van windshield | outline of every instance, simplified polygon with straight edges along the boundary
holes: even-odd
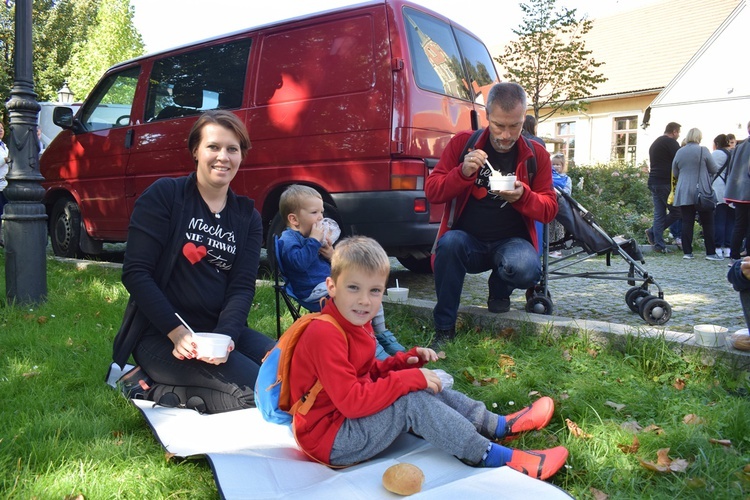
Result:
[[[410,8],[404,8],[404,15],[411,59],[415,80],[420,88],[465,100],[483,103],[482,88],[491,86],[497,79],[497,74],[491,58],[483,43],[470,35],[459,30],[454,31],[450,25],[434,17]]]
[[[137,66],[108,76],[99,84],[85,104],[80,120],[87,131],[94,131],[129,125],[130,116],[141,67]]]

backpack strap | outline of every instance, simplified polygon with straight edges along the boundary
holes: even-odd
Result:
[[[725,183],[729,173],[729,166],[732,154],[731,150],[724,148],[720,148],[726,155],[726,159],[724,163],[717,173],[712,176],[712,182],[718,178],[721,178]]]
[[[485,128],[481,128],[474,131],[469,138],[459,158],[462,159],[468,154],[469,150],[473,148],[481,134],[482,134]]]
[[[537,170],[537,159],[535,150],[531,140],[526,137],[522,133],[521,137],[532,152],[532,157],[527,159],[526,162],[527,173],[529,178],[529,185],[530,185]]]
[[[322,383],[317,379],[312,388],[297,401],[292,406],[288,412],[292,415],[298,413],[306,415],[314,403],[318,394],[323,388]],[[335,319],[334,317],[328,314],[321,314],[310,321],[320,320],[324,321],[336,327],[343,336],[348,346],[348,339],[343,329]]]

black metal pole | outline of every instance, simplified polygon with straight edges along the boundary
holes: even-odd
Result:
[[[36,133],[40,108],[33,89],[32,0],[17,0],[15,5],[15,79],[7,106],[10,117],[10,138],[8,142],[11,165],[6,177],[8,184],[4,191],[7,202],[2,216],[6,258],[5,266],[6,286],[6,296],[9,303],[32,304],[46,300],[47,290],[46,263],[47,229],[45,207],[41,202],[45,191],[41,184],[43,178],[39,171],[39,146]]]

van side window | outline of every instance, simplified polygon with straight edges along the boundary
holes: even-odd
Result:
[[[87,100],[81,115],[80,121],[86,131],[94,131],[124,126],[130,124],[130,115],[141,67],[136,66],[119,73],[108,75],[94,90]]]
[[[495,83],[499,81],[494,63],[484,44],[472,36],[460,30],[456,29],[455,31],[463,58],[469,74],[469,78],[474,94],[474,102],[480,104],[484,105],[490,88]]]
[[[461,56],[450,25],[433,17],[409,8],[404,8],[404,16],[410,53],[414,75],[417,85],[423,89],[466,100],[472,100],[471,91],[467,86],[464,70],[461,63]]]
[[[234,109],[242,107],[244,87],[251,39],[244,39],[240,41],[205,47],[186,53],[168,57],[155,61],[149,82],[145,114],[145,121],[163,120],[196,115],[205,110],[218,109]]]

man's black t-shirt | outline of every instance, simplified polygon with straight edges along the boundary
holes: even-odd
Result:
[[[528,230],[522,217],[511,205],[498,196],[489,192],[489,178],[491,174],[490,168],[485,164],[480,170],[467,203],[453,229],[460,229],[472,235],[481,241],[489,242],[514,237],[529,238]],[[516,169],[518,152],[517,142],[507,153],[499,153],[492,146],[488,140],[483,150],[487,153],[489,162],[494,169],[506,174],[514,174]]]

